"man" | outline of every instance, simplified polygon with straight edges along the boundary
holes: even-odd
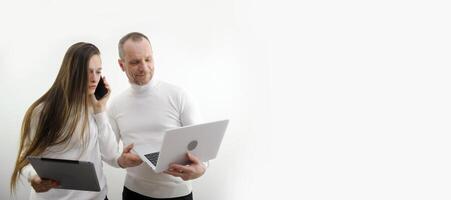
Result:
[[[126,74],[131,86],[112,101],[109,110],[111,124],[118,140],[121,139],[125,145],[130,144],[143,144],[153,142],[162,142],[164,131],[168,129],[199,123],[199,117],[192,103],[185,92],[173,85],[154,79],[154,62],[153,53],[149,39],[141,33],[133,32],[124,36],[119,42],[119,64],[122,70]],[[133,168],[128,168],[123,193],[123,200],[152,199],[192,199],[192,188],[190,180],[198,178],[205,173],[206,165],[198,160],[194,155],[186,154],[192,164],[186,166],[174,164],[164,173],[157,174],[145,163]]]

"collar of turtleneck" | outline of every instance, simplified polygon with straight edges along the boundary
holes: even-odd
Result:
[[[134,83],[131,83],[131,88],[133,93],[137,94],[141,94],[146,93],[152,90],[155,86],[157,82],[157,80],[152,79],[146,84],[142,85],[138,85]]]

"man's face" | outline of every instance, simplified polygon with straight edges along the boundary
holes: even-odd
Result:
[[[121,68],[126,74],[130,82],[139,85],[143,85],[148,83],[152,79],[154,71],[154,66],[153,53],[150,44],[145,38],[140,41],[136,41],[128,40],[124,43],[123,48],[124,57],[118,61]]]

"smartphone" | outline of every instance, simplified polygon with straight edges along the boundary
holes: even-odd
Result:
[[[99,100],[105,96],[108,92],[108,89],[106,88],[102,77],[101,77],[97,86],[94,94],[95,94],[96,99]]]

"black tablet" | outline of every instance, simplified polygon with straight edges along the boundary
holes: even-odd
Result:
[[[27,159],[41,178],[45,178],[55,180],[60,183],[59,187],[55,188],[56,189],[84,190],[85,191],[100,191],[99,183],[96,172],[94,166],[92,162],[72,160],[55,159],[49,158],[45,158],[33,156],[28,156]]]

